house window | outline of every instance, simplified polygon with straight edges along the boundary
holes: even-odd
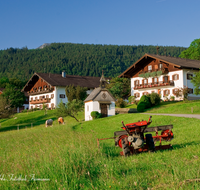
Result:
[[[53,110],[54,106],[54,103],[51,103],[51,107]]]
[[[60,98],[65,98],[65,95],[64,94],[60,94]]]
[[[159,65],[159,66],[160,71],[163,67],[163,64],[161,62]]]
[[[163,82],[166,82],[164,83],[168,82],[168,76],[164,76],[163,78]]]
[[[147,95],[149,93],[147,92],[143,92],[143,95]]]
[[[49,104],[46,104],[46,107],[49,108]]]
[[[193,89],[192,88],[188,88],[188,94],[193,94]]]
[[[37,97],[35,97],[35,100],[37,100]]]
[[[140,93],[136,93],[133,95],[137,98],[141,97],[140,96]]]
[[[135,82],[134,80],[135,86],[139,86],[139,80],[136,80]]]
[[[148,83],[148,79],[144,79],[143,82],[144,85],[147,85]]]
[[[148,71],[151,72],[152,70],[152,65],[149,65],[148,67]]]
[[[31,101],[33,101],[33,97],[31,97]]]
[[[182,95],[182,91],[180,89],[176,88],[174,89],[173,90],[173,94],[177,97]]]
[[[158,78],[157,77],[153,79],[155,84],[159,83],[158,82]]]
[[[187,74],[187,80],[191,80],[193,76],[193,74]]]
[[[179,75],[178,74],[174,74],[172,77],[172,80],[179,80]]]
[[[87,112],[89,112],[89,105],[87,105]]]
[[[54,94],[51,94],[51,98],[54,98]]]
[[[46,98],[49,98],[49,95],[46,95]]]
[[[164,90],[164,96],[167,95],[171,94],[170,93],[170,90]]]

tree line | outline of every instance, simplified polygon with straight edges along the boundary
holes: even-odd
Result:
[[[51,45],[46,47],[42,49],[35,49],[21,48],[23,49],[11,48],[0,51],[0,77],[17,78],[21,80],[26,81],[36,72],[41,73],[55,73],[60,74],[64,69],[68,75],[93,76],[101,76],[102,70],[104,70],[105,77],[115,77],[120,74],[146,53],[157,54],[156,46],[144,46],[146,45],[132,46],[105,45],[83,44],[61,43],[52,43]],[[183,50],[187,49],[183,47],[167,46],[159,46],[159,55],[168,55],[178,57]]]

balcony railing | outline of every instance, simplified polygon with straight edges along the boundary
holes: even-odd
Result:
[[[174,86],[174,81],[170,81],[172,80],[168,81],[161,81],[152,83],[144,84],[140,84],[135,86],[134,89],[139,89],[150,88],[161,87],[170,86]]]
[[[51,99],[49,98],[44,98],[44,99],[30,100],[30,104],[37,104],[50,103]]]
[[[30,95],[43,94],[44,93],[51,92],[55,89],[53,88],[49,88],[51,89],[45,88],[47,89],[39,89],[26,92]]]
[[[161,69],[156,69],[148,70],[144,71],[143,69],[140,73],[139,71],[139,76],[145,78],[147,77],[145,75],[145,74],[148,75],[146,74],[147,72],[149,76],[147,78],[149,77],[153,77],[158,76],[163,74],[167,74],[169,72],[168,68],[159,68]],[[151,75],[155,75],[156,76],[151,76]]]

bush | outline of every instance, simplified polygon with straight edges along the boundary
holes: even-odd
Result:
[[[147,104],[146,102],[139,102],[137,106],[137,111],[140,112],[144,112],[145,108],[146,108]]]
[[[135,103],[135,96],[130,96],[128,99],[129,103],[133,103],[131,102]]]
[[[153,106],[155,105],[159,105],[160,103],[160,98],[159,94],[158,94],[154,92],[153,91],[150,95],[150,101]]]
[[[145,102],[146,103],[146,107],[144,108],[150,108],[151,107],[150,94],[146,95],[143,95],[140,100],[138,104],[138,106],[140,102]]]
[[[92,111],[91,114],[92,118],[95,119],[101,118],[102,115],[100,115],[102,114],[97,111]]]
[[[116,102],[116,106],[122,108],[124,108],[125,107],[127,103],[121,98],[119,98]]]

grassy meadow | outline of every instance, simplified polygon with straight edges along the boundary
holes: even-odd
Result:
[[[123,120],[125,124],[143,119],[148,120],[149,116],[140,114],[121,114],[107,118],[103,118],[87,122],[83,121],[84,112],[79,114],[80,123],[76,122],[73,118],[65,117],[66,125],[57,125],[54,109],[45,115],[43,111],[16,114],[13,118],[1,120],[0,137],[0,172],[0,189],[85,189],[150,189],[200,189],[200,183],[193,179],[200,179],[200,129],[199,120],[191,118],[180,118],[165,116],[152,116],[153,123],[149,126],[173,124],[174,128],[173,130],[175,138],[170,142],[173,146],[173,150],[168,150],[158,151],[154,153],[143,153],[124,158],[119,155],[120,148],[114,146],[114,140],[110,140],[100,141],[100,148],[97,147],[97,138],[103,138],[112,137],[114,132],[121,130],[121,121]],[[44,123],[47,118],[53,118],[54,122],[53,127],[44,128]],[[19,124],[21,130],[15,130]]]
[[[155,113],[160,113],[183,114],[200,114],[200,100],[196,100],[192,101],[183,101],[161,102],[161,104],[157,106],[155,106],[151,108],[146,110],[146,112]]]

